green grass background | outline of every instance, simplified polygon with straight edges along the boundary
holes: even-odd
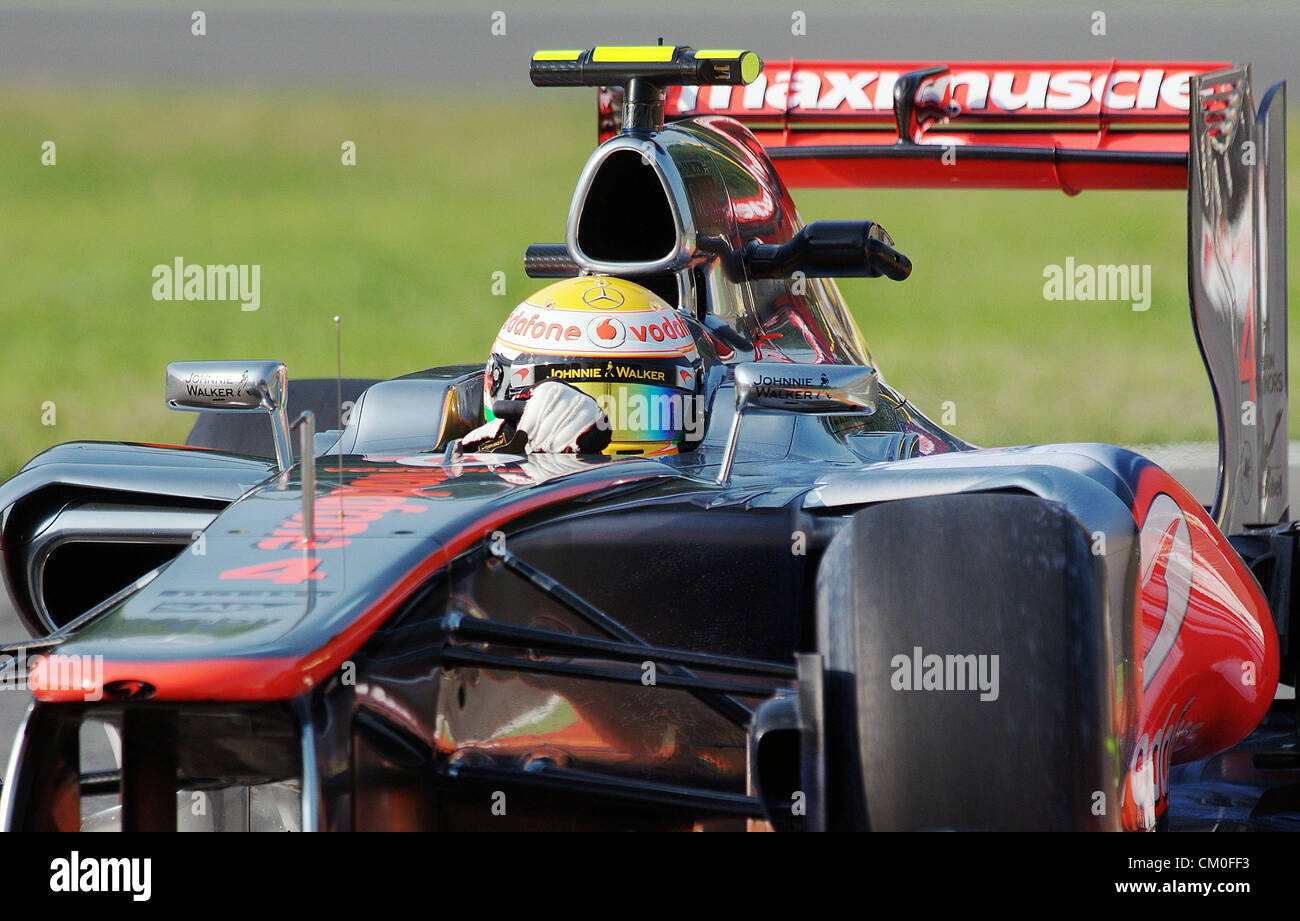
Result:
[[[171,359],[282,358],[295,378],[334,375],[334,314],[343,315],[343,374],[382,377],[444,363],[480,360],[509,309],[536,286],[522,272],[522,250],[531,242],[559,241],[574,181],[594,142],[594,102],[586,92],[429,98],[402,95],[218,94],[186,90],[45,89],[26,87],[0,95],[0,477],[51,444],[78,439],[181,441],[194,418],[162,406],[163,365]],[[957,434],[983,445],[1070,440],[1146,443],[1215,438],[1212,401],[1190,327],[1186,291],[1185,196],[1180,192],[1104,193],[795,190],[803,219],[868,217],[882,222],[916,266],[909,281],[849,280],[840,284],[886,378],[937,419],[952,400]],[[1127,303],[1047,302],[1042,298],[1043,266],[1069,257],[1080,263],[1151,263],[1154,292],[1151,310],[1134,313]],[[260,263],[261,310],[243,313],[235,302],[155,302],[151,267],[178,257],[194,263]],[[340,143],[356,142],[358,166],[340,165]],[[57,143],[57,166],[40,165],[41,142]],[[490,293],[495,271],[506,273],[507,295]],[[55,402],[57,425],[41,425],[44,402]],[[1297,195],[1291,195],[1290,220],[1298,234]],[[1297,302],[1300,274],[1292,265],[1291,295]],[[1293,172],[1300,161],[1292,130]]]

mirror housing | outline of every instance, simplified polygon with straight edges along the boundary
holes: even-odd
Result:
[[[762,362],[747,362],[734,365],[735,397],[736,407],[717,481],[719,485],[726,485],[729,479],[743,416],[746,412],[787,412],[809,415],[872,415],[876,410],[878,391],[878,372],[869,366]]]
[[[166,402],[170,409],[182,411],[263,412],[270,414],[278,466],[283,471],[292,465],[287,414],[287,369],[283,362],[263,360],[259,361],[189,361],[168,363],[166,370]]]
[[[869,366],[772,363],[749,362],[737,364],[734,371],[737,413],[754,409],[815,415],[870,414],[875,412],[878,389],[878,373]]]
[[[751,278],[783,278],[801,271],[805,277],[885,277],[898,281],[907,279],[912,269],[910,260],[894,248],[892,239],[882,226],[872,221],[817,221],[806,225],[784,244],[767,244],[751,241],[739,253],[743,271]]]

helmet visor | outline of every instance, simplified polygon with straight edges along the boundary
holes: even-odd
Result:
[[[670,442],[676,444],[695,431],[699,421],[697,401],[691,392],[659,385],[605,381],[571,382],[572,386],[595,399],[609,422],[612,442]]]

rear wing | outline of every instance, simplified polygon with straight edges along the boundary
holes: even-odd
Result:
[[[1248,69],[1221,62],[1123,62],[1113,60],[1090,62],[779,62],[714,80],[697,67],[689,80],[659,82],[662,120],[731,118],[742,122],[762,144],[786,185],[800,187],[959,187],[1059,189],[1071,195],[1087,189],[1187,189],[1189,298],[1194,331],[1215,393],[1220,459],[1212,515],[1225,534],[1289,521],[1286,236],[1285,83],[1270,87],[1256,110]],[[651,133],[623,124],[635,107],[622,86],[635,86],[641,65],[626,64],[625,79],[598,80],[598,131],[601,142],[620,132]],[[691,61],[691,49],[658,49],[675,60]]]
[[[773,62],[748,86],[667,86],[664,119],[723,115],[743,122],[764,145],[787,185],[799,187],[934,187],[1059,188],[1071,194],[1085,189],[1187,188],[1189,78],[1228,67],[1224,62],[1125,63],[1113,61],[1059,63],[815,62]],[[621,91],[612,87],[599,96],[600,141],[620,131]]]

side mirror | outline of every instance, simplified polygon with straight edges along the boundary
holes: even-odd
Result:
[[[750,362],[737,364],[734,371],[737,412],[754,409],[816,415],[858,414],[868,415],[875,412],[878,389],[878,375],[874,368],[865,366]]]
[[[811,415],[872,415],[876,410],[878,391],[878,375],[875,369],[867,366],[754,362],[735,364],[734,371],[736,409],[717,481],[721,485],[728,483],[743,415],[749,411],[787,412]]]
[[[166,370],[166,401],[169,408],[182,411],[263,412],[270,414],[277,461],[281,470],[288,469],[292,462],[287,415],[287,369],[283,362],[273,361],[189,361],[168,363]]]
[[[905,280],[910,274],[912,266],[908,258],[893,248],[893,240],[880,224],[870,221],[818,221],[806,225],[789,240],[781,244],[763,244],[752,240],[739,252],[743,268],[749,277],[764,278],[788,277],[798,270],[808,277],[878,277],[882,275],[896,281]]]

